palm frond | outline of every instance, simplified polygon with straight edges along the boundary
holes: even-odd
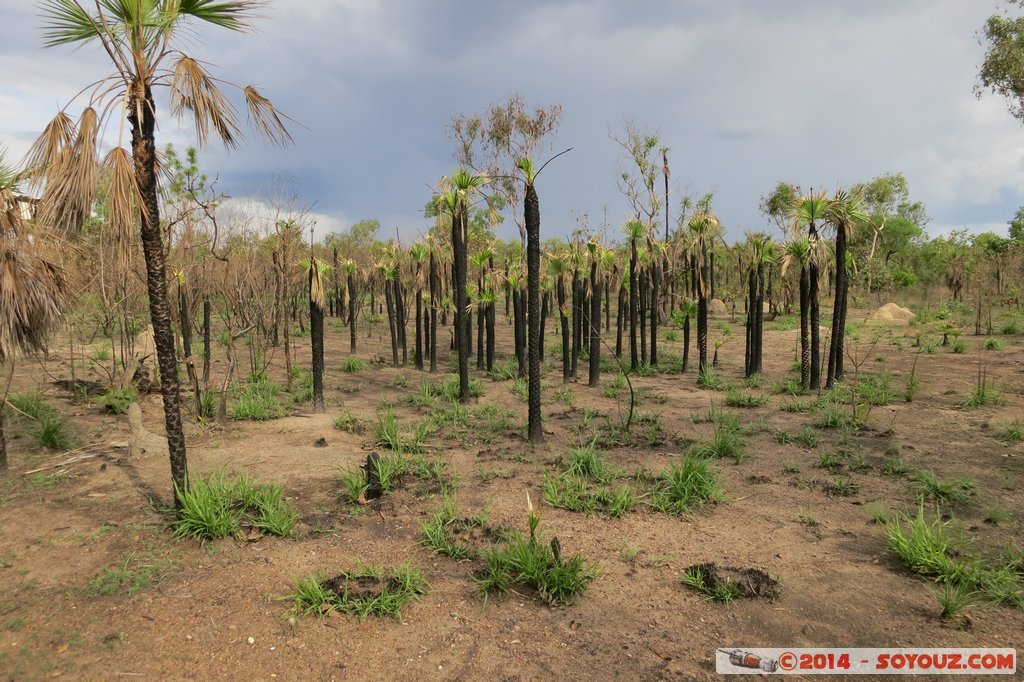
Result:
[[[44,22],[42,27],[43,31],[43,47],[52,47],[79,42],[83,43],[100,38],[102,29],[98,21],[93,17],[76,0],[53,0],[43,6],[41,12]]]
[[[232,30],[239,31],[249,30],[251,19],[256,18],[259,9],[263,8],[266,3],[258,0],[178,0],[178,13],[188,15],[196,19]]]
[[[243,90],[253,124],[263,137],[275,144],[283,146],[292,142],[292,138],[281,119],[282,115],[273,105],[270,100],[264,97],[252,86],[247,86]]]
[[[34,181],[42,181],[41,171],[54,165],[62,152],[71,142],[75,133],[75,126],[73,120],[65,112],[61,111],[47,124],[42,133],[33,143],[22,162],[28,173],[34,177]]]
[[[105,157],[103,167],[109,179],[108,223],[112,233],[119,265],[125,269],[128,265],[133,233],[137,224],[138,208],[141,203],[141,194],[136,181],[132,159],[128,151],[121,147],[114,147]]]
[[[97,174],[96,152],[100,127],[97,113],[91,107],[85,109],[80,117],[73,141],[58,152],[56,159],[46,167],[46,184],[40,207],[39,219],[42,224],[65,233],[73,233],[79,231],[91,213],[96,188]]]
[[[173,67],[173,74],[170,86],[171,94],[171,111],[180,120],[187,109],[193,113],[199,146],[204,146],[208,141],[211,129],[216,133],[227,147],[233,148],[238,145],[239,128],[236,122],[234,108],[213,80],[198,61],[186,55],[181,55]]]

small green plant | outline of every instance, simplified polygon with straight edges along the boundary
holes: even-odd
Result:
[[[68,450],[72,447],[73,439],[68,427],[68,418],[56,413],[43,413],[30,431],[31,436],[42,446],[54,450]]]
[[[891,377],[887,371],[877,374],[865,374],[859,377],[857,384],[858,397],[871,406],[882,406],[890,404],[894,399]],[[914,376],[914,369],[910,375]]]
[[[556,391],[555,396],[557,400],[565,404],[570,410],[574,409],[575,397],[575,393],[571,386],[567,385],[564,385]]]
[[[822,439],[818,432],[809,427],[805,427],[802,431],[792,433],[780,430],[774,432],[775,441],[781,444],[796,444],[808,449],[812,450],[821,445]]]
[[[174,566],[174,561],[159,557],[152,552],[133,552],[128,553],[121,562],[113,566],[104,568],[100,574],[88,583],[87,592],[93,596],[109,596],[120,594],[130,596],[154,583],[158,582],[165,577]]]
[[[1003,349],[1003,343],[1000,339],[990,338],[985,342],[984,346],[985,350],[992,351],[999,351]]]
[[[674,330],[671,329],[666,332],[664,337],[666,341],[673,342],[678,341],[679,337],[678,333]]]
[[[715,371],[711,365],[705,365],[703,369],[699,370],[698,375],[698,386],[707,390],[721,390],[723,386],[723,382],[720,375]]]
[[[933,589],[933,593],[941,609],[940,614],[943,620],[951,622],[964,623],[966,618],[965,610],[976,604],[979,596],[969,585],[963,584],[944,583],[939,587]]]
[[[738,464],[747,460],[750,456],[746,449],[739,431],[720,421],[715,424],[712,438],[691,446],[690,453],[696,457],[718,459],[731,458]]]
[[[377,423],[374,428],[373,435],[375,444],[389,449],[397,453],[421,453],[425,451],[425,442],[429,434],[429,424],[425,422],[419,422],[411,433],[402,433],[392,410],[389,408],[378,414]]]
[[[783,473],[788,474],[798,474],[802,471],[799,466],[793,463],[784,463],[782,467]]]
[[[338,429],[350,433],[357,434],[365,432],[365,425],[346,408],[334,421],[334,427]]]
[[[367,366],[366,362],[357,357],[348,357],[342,365],[342,371],[348,373],[358,373],[365,370]]]
[[[707,460],[693,456],[687,455],[651,482],[651,487],[648,498],[648,504],[659,512],[676,515],[686,514],[706,504],[721,501],[724,497],[718,475]]]
[[[126,414],[131,403],[137,400],[137,393],[134,387],[130,387],[123,389],[116,387],[112,387],[107,389],[104,393],[96,398],[96,402],[100,405],[107,411],[113,414],[121,415]]]
[[[830,452],[824,452],[820,454],[816,464],[817,467],[826,469],[833,473],[837,473],[843,470],[845,462],[843,457]]]
[[[248,379],[237,386],[233,392],[235,401],[231,411],[232,418],[236,420],[245,420],[262,421],[279,418],[285,414],[285,409],[275,397],[280,391],[281,387],[272,381],[264,374],[253,374]]]
[[[795,377],[786,377],[788,378],[772,383],[772,393],[779,395],[785,395],[795,396],[803,394],[803,387],[799,379]]]
[[[200,477],[191,478],[185,490],[175,490],[181,507],[176,510],[177,517],[174,523],[174,536],[180,538],[191,537],[201,540],[213,540],[239,535],[243,521],[265,533],[288,537],[292,536],[298,515],[283,498],[283,490],[279,487],[270,485],[254,486],[243,473],[230,483],[222,472],[214,472],[206,478]]]
[[[963,539],[952,532],[950,524],[937,515],[930,520],[926,517],[922,504],[916,517],[910,517],[905,514],[899,513],[884,526],[888,545],[911,570],[922,575],[948,579],[958,573],[954,556],[958,555],[965,546]]]
[[[728,407],[749,408],[761,407],[765,405],[769,402],[769,396],[764,394],[758,394],[746,393],[733,387],[727,387],[725,393],[725,402]]]
[[[932,500],[941,505],[969,503],[971,491],[975,488],[974,483],[966,479],[956,477],[944,478],[940,477],[931,470],[927,469],[918,469],[915,473],[914,479],[916,492],[921,501]]]
[[[996,505],[990,505],[984,510],[983,517],[983,522],[993,525],[1000,525],[1006,523],[1011,519],[1011,515],[1004,509]]]
[[[801,507],[797,514],[797,521],[802,524],[813,527],[818,525],[818,522],[813,514]]]
[[[371,616],[380,617],[389,616],[400,618],[402,608],[415,601],[429,589],[429,584],[418,569],[409,564],[403,564],[391,569],[375,566],[363,565],[328,580],[318,575],[295,579],[294,592],[284,598],[294,601],[296,614],[315,614],[322,617],[335,610],[364,620]]]
[[[842,496],[850,496],[856,494],[859,490],[860,486],[849,478],[850,477],[832,477],[827,481],[824,487],[826,493],[831,495]]]
[[[967,343],[964,339],[958,338],[953,341],[951,348],[952,352],[956,354],[962,354],[966,352],[967,348]]]
[[[511,391],[524,402],[528,401],[529,385],[526,377],[518,377],[513,380]]]
[[[612,466],[597,449],[594,441],[580,446],[570,448],[568,465],[565,472],[578,477],[589,477],[601,483],[606,483],[610,482],[614,474]]]
[[[20,393],[11,395],[8,399],[8,402],[15,410],[18,416],[24,416],[36,420],[40,419],[41,417],[54,412],[53,408],[46,403],[42,395],[38,393]]]
[[[886,461],[881,470],[881,473],[886,476],[896,477],[905,475],[910,471],[910,467],[906,463],[903,456],[901,448],[897,448]]]
[[[836,429],[857,428],[860,424],[859,420],[844,407],[842,407],[836,402],[828,401],[820,410],[817,416],[813,422],[813,426],[820,429]]]
[[[489,375],[496,381],[505,381],[515,379],[518,375],[518,362],[513,358],[506,358],[503,362],[495,364]]]
[[[1006,426],[1004,431],[996,437],[1000,440],[1007,443],[1018,443],[1024,440],[1024,424],[1019,420],[1015,420]]]
[[[905,402],[912,402],[913,399],[920,387],[920,381],[918,377],[916,368],[917,364],[917,357],[915,357],[910,373],[907,378],[904,389],[903,396]]]
[[[878,524],[885,524],[891,519],[893,512],[888,506],[876,501],[867,503],[863,508],[870,522]]]
[[[504,594],[514,585],[521,585],[536,590],[542,600],[552,604],[570,603],[583,593],[598,574],[597,564],[586,561],[580,553],[566,559],[562,556],[560,543],[556,537],[549,544],[541,543],[539,529],[540,516],[527,496],[529,537],[525,537],[515,532],[503,545],[484,554],[483,559],[484,565],[475,575],[475,580],[485,598],[493,594]]]

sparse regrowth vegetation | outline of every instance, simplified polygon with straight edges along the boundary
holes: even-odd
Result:
[[[229,482],[223,473],[215,472],[205,477],[192,477],[185,491],[178,491],[180,505],[174,523],[174,535],[178,537],[191,537],[201,540],[216,540],[241,534],[246,527],[258,532],[292,538],[298,515],[283,496],[283,489],[279,486],[254,484],[242,473]]]
[[[296,578],[294,585],[294,591],[285,598],[292,600],[297,614],[309,614],[324,617],[335,611],[364,620],[372,616],[402,618],[402,608],[416,601],[429,590],[429,584],[418,569],[407,563],[392,568],[370,565],[363,565],[329,578],[318,575]]]

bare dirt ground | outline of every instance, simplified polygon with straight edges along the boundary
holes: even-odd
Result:
[[[716,647],[794,646],[978,646],[1022,648],[1024,611],[1005,607],[973,606],[969,628],[945,624],[929,583],[909,572],[887,547],[882,527],[868,519],[868,502],[912,512],[918,504],[909,478],[881,475],[882,467],[900,448],[908,465],[974,481],[971,502],[954,511],[978,552],[994,555],[1021,536],[1024,501],[1024,446],[995,438],[1013,421],[1024,417],[1024,336],[1001,336],[1002,350],[981,351],[985,338],[965,336],[969,349],[961,356],[942,346],[927,354],[911,346],[916,327],[869,323],[860,331],[861,372],[889,372],[896,395],[890,405],[872,408],[867,427],[855,432],[819,431],[821,445],[780,444],[777,432],[799,433],[815,416],[779,409],[794,398],[775,394],[763,408],[726,409],[743,419],[749,462],[718,461],[726,500],[689,515],[670,516],[639,508],[620,519],[586,516],[541,504],[541,528],[567,551],[599,562],[600,575],[574,604],[552,608],[521,588],[484,604],[472,579],[472,565],[437,555],[421,544],[420,524],[442,506],[437,493],[400,489],[377,504],[355,510],[340,499],[339,470],[361,464],[372,447],[370,432],[347,433],[332,426],[344,409],[371,426],[382,402],[389,399],[403,428],[427,417],[403,398],[426,380],[447,377],[375,365],[353,375],[342,371],[349,335],[330,322],[327,333],[327,414],[315,415],[298,405],[291,416],[270,421],[188,426],[190,472],[245,472],[257,481],[279,483],[302,516],[296,540],[265,537],[208,543],[172,539],[164,509],[171,497],[166,453],[126,455],[124,450],[29,475],[22,473],[66,460],[64,453],[41,449],[30,437],[10,438],[12,471],[0,481],[0,679],[245,679],[308,680],[377,679],[713,679]],[[526,530],[526,491],[539,503],[543,473],[554,472],[567,447],[590,438],[602,423],[618,421],[627,403],[580,382],[572,384],[573,398],[560,400],[561,369],[550,324],[544,409],[547,443],[534,448],[524,441],[526,405],[507,382],[474,371],[485,387],[476,405],[494,402],[517,415],[499,436],[433,434],[428,450],[458,479],[457,500],[462,514],[488,509],[492,522]],[[293,617],[292,580],[315,572],[332,576],[361,562],[393,565],[407,560],[422,568],[431,590],[397,618]],[[723,402],[723,392],[699,390],[692,372],[635,378],[641,419],[660,428],[603,453],[622,469],[663,469],[691,443],[710,437],[712,425],[693,421]],[[38,362],[25,360],[16,369],[14,391],[40,390],[68,418],[78,446],[128,440],[128,421],[57,390]],[[710,603],[679,581],[686,566],[711,561],[728,566],[759,568],[782,580],[779,599]],[[765,337],[765,386],[790,375],[796,332],[770,330]],[[109,568],[150,574],[133,594],[98,595],[89,585]],[[815,466],[822,452],[840,452],[859,465],[840,474],[858,486],[849,496],[829,494],[826,483],[837,475]],[[958,405],[973,389],[980,355],[1004,402],[965,410]],[[725,381],[742,385],[742,327],[737,323],[721,352]],[[146,428],[161,433],[160,399],[152,394],[141,399]],[[67,377],[67,354],[57,349],[43,365],[52,377]],[[385,352],[385,342],[362,329],[359,357]],[[915,359],[920,388],[908,404],[901,395]],[[298,339],[296,358],[308,366],[308,339]],[[661,340],[660,352],[679,355],[682,342]],[[994,508],[1005,512],[997,525],[984,520]],[[280,355],[271,373],[283,384]],[[867,339],[876,331],[884,333],[875,347]]]

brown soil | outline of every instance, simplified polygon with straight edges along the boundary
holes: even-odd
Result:
[[[526,404],[512,392],[512,382],[494,382],[480,372],[485,394],[471,408],[493,402],[516,413],[507,430],[491,436],[474,427],[454,438],[433,434],[427,456],[441,460],[456,480],[460,516],[487,510],[490,526],[526,530],[526,492],[540,510],[545,541],[557,535],[567,557],[579,552],[600,564],[600,575],[575,604],[552,609],[525,592],[482,601],[471,578],[476,564],[440,557],[421,544],[420,524],[442,507],[437,488],[416,481],[355,510],[340,499],[339,470],[364,464],[379,403],[387,398],[404,429],[428,416],[404,399],[424,380],[449,377],[374,365],[360,374],[343,373],[349,334],[327,323],[327,414],[317,415],[300,406],[293,416],[269,421],[186,426],[192,475],[220,470],[282,485],[302,517],[295,541],[255,534],[208,544],[172,539],[168,526],[170,475],[165,453],[127,454],[128,422],[51,385],[52,379],[70,379],[67,353],[56,349],[45,362],[25,361],[16,367],[14,391],[40,390],[69,420],[79,446],[99,444],[87,459],[26,476],[25,472],[66,461],[74,456],[42,449],[10,423],[11,473],[0,481],[0,679],[417,679],[714,679],[715,648],[773,646],[1022,646],[1024,611],[1002,607],[973,607],[970,629],[944,624],[930,585],[901,566],[863,506],[874,501],[901,511],[917,509],[910,480],[880,474],[889,455],[900,448],[908,465],[974,481],[976,503],[955,509],[976,552],[994,556],[1022,534],[1024,446],[996,439],[1011,421],[1024,417],[1024,336],[1006,337],[1000,352],[980,352],[984,339],[968,338],[969,354],[916,354],[906,327],[889,328],[903,345],[850,343],[863,372],[889,371],[898,402],[871,409],[868,428],[850,435],[818,430],[824,442],[815,449],[777,443],[773,430],[800,433],[814,415],[780,411],[793,397],[773,396],[766,407],[736,410],[746,426],[747,463],[717,462],[727,500],[690,515],[676,518],[641,509],[616,520],[572,513],[542,504],[541,475],[555,471],[568,446],[612,430],[628,406],[581,382],[572,384],[574,399],[560,401],[560,359],[550,352],[544,403],[546,444],[534,447],[524,442]],[[722,393],[698,390],[692,373],[634,378],[642,394],[633,431],[603,453],[621,470],[664,470],[690,443],[710,437],[713,425],[693,420],[724,400]],[[336,576],[363,563],[391,566],[407,561],[421,568],[432,589],[417,602],[402,609],[403,619],[294,616],[286,596],[299,575]],[[679,580],[687,566],[710,563],[753,568],[782,580],[778,598],[739,600],[727,606],[706,601]],[[766,379],[787,377],[794,353],[793,332],[766,331]],[[979,352],[1006,402],[967,410],[958,405],[974,388]],[[152,572],[150,584],[104,596],[89,584],[119,567]],[[738,385],[742,379],[742,327],[736,325],[721,353],[723,378]],[[859,465],[836,475],[814,466],[821,452],[834,452]],[[162,433],[160,400],[153,394],[141,400],[145,429]],[[362,433],[339,432],[332,423],[346,409],[369,427]],[[915,360],[921,387],[910,404],[899,398]],[[828,482],[839,474],[857,485],[851,496],[828,495]],[[386,349],[379,337],[367,340],[364,326],[359,341],[363,359]],[[487,545],[486,532],[474,530],[459,539],[471,545]],[[1000,524],[983,521],[991,507],[1010,513]],[[510,353],[511,327],[503,327],[499,352]],[[308,339],[297,339],[297,359],[308,363]],[[661,341],[659,350],[679,355],[682,342]],[[272,374],[283,385],[280,352]]]

